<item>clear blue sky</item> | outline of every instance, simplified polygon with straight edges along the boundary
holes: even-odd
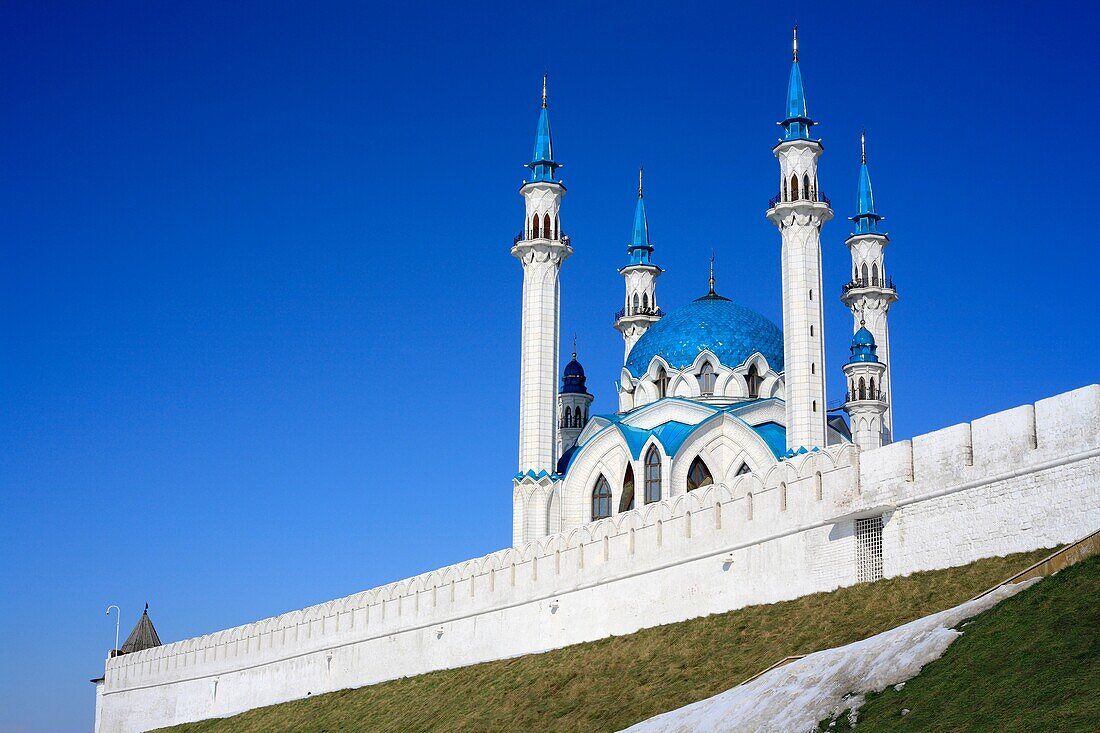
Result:
[[[510,480],[516,461],[520,268],[507,252],[523,218],[517,188],[533,143],[541,73],[548,68],[555,145],[569,191],[561,219],[577,250],[563,273],[563,334],[577,333],[597,411],[612,411],[622,342],[610,323],[618,306],[639,161],[646,165],[648,208],[665,309],[704,293],[709,252],[716,249],[719,291],[781,322],[778,234],[762,215],[776,187],[775,143],[789,72],[789,30],[797,12],[809,106],[826,148],[819,177],[838,214],[824,230],[830,391],[837,396],[851,322],[836,296],[850,266],[843,242],[855,202],[859,130],[866,125],[875,192],[892,238],[886,261],[902,295],[891,316],[897,432],[902,438],[1097,381],[1097,118],[1096,10],[1087,3],[985,3],[825,4],[542,3],[500,5],[368,3],[73,3],[5,3],[0,162],[4,230],[0,246],[0,583],[0,729],[17,733],[91,730],[93,686],[115,631],[105,606],[120,604],[125,636],[147,600],[163,640],[177,640],[312,604],[501,548],[510,542]]]

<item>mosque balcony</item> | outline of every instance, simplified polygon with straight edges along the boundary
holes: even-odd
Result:
[[[842,296],[853,290],[868,289],[874,289],[890,291],[896,294],[896,288],[892,278],[873,277],[871,278],[855,278],[842,286]]]
[[[562,235],[559,240],[553,240],[552,238],[540,237],[532,237],[528,238],[525,232],[521,232],[514,237],[513,244],[517,245],[521,242],[530,240],[541,239],[547,239],[551,241],[560,241],[565,246],[571,246],[571,238],[567,235]]]
[[[866,389],[864,392],[856,393],[848,392],[846,395],[845,404],[857,402],[874,402],[887,403],[886,392],[881,390],[870,391]]]
[[[616,322],[626,317],[641,316],[661,318],[666,314],[661,308],[644,307],[621,308],[614,317]]]
[[[808,193],[802,193],[793,197],[785,195],[781,193],[771,198],[768,206],[769,210],[774,208],[781,203],[798,203],[802,202],[817,203],[822,203],[831,208],[831,199],[819,191],[811,189]]]

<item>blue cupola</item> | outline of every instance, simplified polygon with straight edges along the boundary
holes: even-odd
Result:
[[[878,222],[884,218],[876,213],[870,178],[866,160],[865,133],[861,133],[861,164],[857,196],[858,204],[858,212],[856,216],[851,218],[855,225],[857,234],[872,233],[879,233]]]
[[[804,87],[798,61],[797,24],[794,28],[793,45],[793,63],[788,87],[786,117],[780,124],[784,127],[784,140],[809,139],[810,128],[816,123],[808,117],[808,112]]]
[[[587,394],[586,383],[586,379],[583,367],[577,360],[577,355],[574,350],[571,361],[565,367],[563,375],[563,385],[560,393],[567,394],[571,393],[580,394]]]
[[[869,362],[874,363],[878,363],[877,348],[873,334],[865,327],[865,322],[861,320],[859,329],[855,332],[850,349],[851,355],[848,363]]]
[[[631,241],[628,247],[628,253],[630,257],[630,265],[651,265],[651,255],[653,251],[649,237],[648,224],[644,202],[643,185],[643,170],[640,166],[639,171],[638,192]]]
[[[553,152],[552,137],[547,108],[547,78],[544,73],[542,96],[542,102],[536,135],[536,139],[531,162],[526,165],[531,171],[529,182],[553,182],[556,169],[561,166],[553,160]]]

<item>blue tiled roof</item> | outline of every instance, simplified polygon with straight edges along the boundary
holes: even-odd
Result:
[[[668,421],[651,429],[643,429],[627,425],[622,422],[624,416],[620,414],[599,416],[611,423],[585,441],[585,445],[606,430],[618,430],[622,435],[634,460],[640,459],[642,450],[651,436],[661,443],[666,455],[674,456],[693,433],[713,419],[713,415],[697,424],[692,425],[674,421]],[[785,456],[786,450],[786,432],[783,426],[774,422],[767,422],[756,426],[748,426],[762,438],[777,460]],[[560,458],[556,468],[556,475],[565,475],[574,458],[583,450],[584,445],[570,447]],[[733,412],[744,407],[748,403],[740,403],[725,407],[705,406],[714,411],[714,415]],[[742,419],[734,415],[738,421]]]
[[[640,377],[648,368],[654,356],[661,356],[672,368],[681,369],[691,365],[702,350],[709,349],[727,367],[740,367],[754,352],[760,352],[774,371],[782,372],[784,368],[782,331],[772,322],[758,313],[719,296],[704,296],[672,311],[651,326],[632,348],[625,366],[634,377]]]
[[[860,329],[855,332],[850,349],[851,356],[848,363],[867,362],[872,362],[877,363],[879,360],[877,356],[877,347],[873,335],[866,327],[861,325]]]

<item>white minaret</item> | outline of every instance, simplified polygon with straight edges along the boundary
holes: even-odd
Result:
[[[817,174],[817,161],[823,150],[820,141],[811,140],[809,135],[813,122],[808,116],[803,85],[798,61],[797,32],[795,27],[792,70],[789,82],[786,119],[780,123],[784,129],[784,138],[772,149],[780,164],[780,192],[771,202],[766,216],[780,229],[782,240],[782,268],[786,425],[788,450],[826,446],[826,401],[824,371],[825,362],[823,328],[822,272],[820,238],[821,226],[833,216],[827,197],[820,193]]]
[[[628,247],[629,263],[618,270],[625,280],[625,297],[623,309],[617,313],[614,326],[622,335],[625,343],[624,364],[634,345],[651,325],[662,317],[663,313],[657,305],[655,286],[662,269],[651,262],[653,248],[649,239],[648,224],[644,202],[643,169],[639,167],[638,194],[631,241]]]
[[[553,176],[559,164],[554,161],[546,97],[546,79],[544,75],[542,103],[533,157],[527,166],[532,171],[519,190],[525,201],[525,221],[523,230],[516,238],[510,253],[523,265],[519,451],[518,471],[551,474],[557,466],[557,381],[559,357],[559,272],[561,265],[572,253],[568,237],[562,235],[558,208],[567,189]]]
[[[847,383],[847,392],[844,410],[848,413],[853,441],[857,447],[864,450],[881,447],[884,443],[883,420],[888,404],[883,388],[883,379],[888,366],[879,360],[874,336],[861,321],[859,329],[855,332],[850,350],[851,356],[843,368]]]
[[[577,359],[576,346],[576,338],[574,337],[572,358],[564,370],[561,390],[559,394],[558,412],[559,416],[558,443],[558,456],[562,455],[575,445],[589,418],[589,409],[594,397],[587,391],[585,374],[582,366]]]
[[[877,346],[879,362],[884,362],[883,372],[877,383],[885,403],[885,411],[881,419],[882,444],[891,443],[893,434],[892,413],[892,388],[888,322],[888,310],[898,298],[892,279],[887,277],[884,262],[884,251],[889,242],[888,234],[879,231],[879,222],[884,218],[876,213],[866,157],[865,135],[861,135],[861,163],[858,196],[858,214],[851,219],[855,224],[855,230],[846,241],[852,260],[852,280],[843,287],[842,302],[852,311],[854,332],[864,325],[872,333]]]

